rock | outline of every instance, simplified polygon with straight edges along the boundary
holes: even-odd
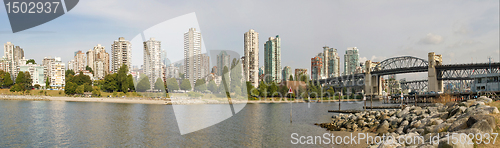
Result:
[[[453,107],[458,105],[458,103],[454,102],[448,102],[444,105],[448,107],[448,108]]]
[[[490,98],[483,96],[480,97],[475,100],[480,101],[486,103],[491,103],[493,100]]]
[[[406,120],[402,122],[401,121],[400,127],[404,127],[408,125],[410,123],[408,122],[410,121]]]
[[[400,144],[396,142],[390,143],[387,142],[385,143],[380,144],[378,148],[396,148],[402,145],[400,145]]]
[[[491,115],[474,115],[476,116],[471,116],[467,121],[467,125],[468,127],[472,127],[472,125],[479,121],[484,120],[486,120],[490,126],[490,127],[494,129],[496,125],[496,123],[495,118]]]
[[[404,129],[403,127],[399,127],[396,131],[397,134],[404,134],[404,131],[403,133]]]
[[[405,135],[402,135],[396,139],[400,139],[401,136],[402,143],[404,141],[406,146],[418,145],[419,144],[424,144],[424,138],[417,133],[409,133]],[[412,139],[407,141],[406,139],[410,139],[410,138]]]
[[[450,137],[444,137],[440,139],[439,142],[438,148],[473,148],[474,146],[475,145],[468,143],[470,142],[453,142],[452,138]],[[464,141],[470,141],[470,137],[465,134],[458,134],[460,135],[455,135],[460,139],[467,139]]]
[[[419,127],[421,125],[421,121],[419,120],[415,121],[413,121],[410,125],[410,127],[415,128]]]
[[[493,131],[493,129],[486,120],[483,120],[479,121],[473,124],[471,128],[475,128],[479,130],[484,133],[492,133]]]
[[[458,105],[460,106],[469,107],[470,105],[470,104],[466,102],[462,102]]]
[[[497,107],[487,107],[483,109],[485,110],[483,111],[486,111],[490,113],[491,114],[496,114],[500,113]]]
[[[389,129],[389,124],[387,120],[385,121],[377,128],[377,132],[379,135],[382,134],[387,133]]]
[[[437,143],[436,145],[426,144],[420,144],[422,145],[418,145],[417,148],[437,148],[438,147]]]
[[[425,129],[424,131],[425,135],[427,133],[434,133],[436,128],[436,125],[431,125],[433,126],[427,126],[423,129]]]
[[[405,116],[410,113],[409,112],[410,107],[409,109],[408,107],[400,111],[397,115],[398,118],[400,118]]]
[[[479,134],[483,134],[479,129],[473,128],[468,128],[470,129],[466,129],[455,131],[455,133],[462,133],[467,134],[467,135],[471,133],[475,135],[479,133]]]
[[[367,124],[362,120],[358,120],[357,124],[358,124],[359,127],[363,127]]]
[[[434,132],[438,133],[445,132],[446,132],[451,124],[449,123],[442,123],[444,124],[440,124],[435,127]]]
[[[468,117],[466,118],[462,118],[458,119],[452,123],[448,129],[449,133],[450,132],[461,130],[468,128],[467,122],[469,118]]]
[[[460,107],[458,107],[449,112],[448,117],[448,118],[456,115],[459,115],[465,111],[465,110],[460,109]]]
[[[444,122],[443,121],[442,119],[435,119],[437,120],[432,120],[431,123],[431,125],[438,125]]]

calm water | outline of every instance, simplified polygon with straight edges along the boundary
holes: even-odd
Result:
[[[290,123],[290,104],[248,104],[239,112],[233,116],[217,124],[189,134],[181,135],[176,120],[172,105],[164,105],[124,104],[47,101],[6,101],[0,100],[0,147],[7,147],[119,147],[127,146],[138,147],[289,147],[298,145],[291,145],[291,133],[297,133],[301,135],[321,135],[327,131],[313,124],[328,122],[333,114],[326,111],[338,108],[338,103],[293,103],[293,123]],[[362,103],[341,103],[342,109],[362,109]],[[203,107],[214,108],[227,107],[227,105],[191,105],[186,107],[199,108]],[[319,147],[332,147],[327,145],[315,145]],[[374,105],[381,105],[381,102],[374,102]]]

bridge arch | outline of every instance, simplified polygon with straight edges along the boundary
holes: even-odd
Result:
[[[387,59],[381,62],[375,66],[372,70],[373,71],[381,71],[395,69],[409,68],[416,67],[428,67],[429,63],[428,61],[417,57],[409,56],[403,56],[399,57],[395,57]]]

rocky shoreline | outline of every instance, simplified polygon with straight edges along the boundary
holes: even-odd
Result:
[[[403,139],[407,137],[423,137],[423,139],[418,139],[421,143],[414,142],[410,143],[402,142],[385,142],[369,146],[382,148],[391,147],[440,147],[475,147],[470,142],[460,143],[450,142],[450,136],[454,134],[461,136],[467,141],[471,141],[474,139],[469,139],[468,133],[483,135],[494,133],[496,126],[495,117],[490,114],[499,114],[498,108],[485,105],[492,102],[492,99],[485,97],[479,97],[478,99],[470,100],[466,102],[449,102],[445,104],[436,103],[432,106],[422,108],[414,106],[396,110],[388,110],[368,111],[352,114],[341,114],[332,117],[332,122],[328,123],[315,124],[330,131],[354,131],[369,132],[384,136],[396,138],[403,137]],[[430,143],[431,138],[437,138],[439,142]]]

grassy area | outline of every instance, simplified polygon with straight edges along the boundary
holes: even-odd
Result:
[[[484,148],[496,148],[500,147],[500,137],[499,135],[496,139],[495,144],[489,143],[491,144],[478,144],[480,145],[475,144],[475,147]],[[494,129],[494,133],[500,133],[500,114],[490,114],[493,115],[495,117],[496,123],[496,129]],[[500,109],[500,101],[496,101],[489,104],[487,105],[494,107],[496,107]]]

